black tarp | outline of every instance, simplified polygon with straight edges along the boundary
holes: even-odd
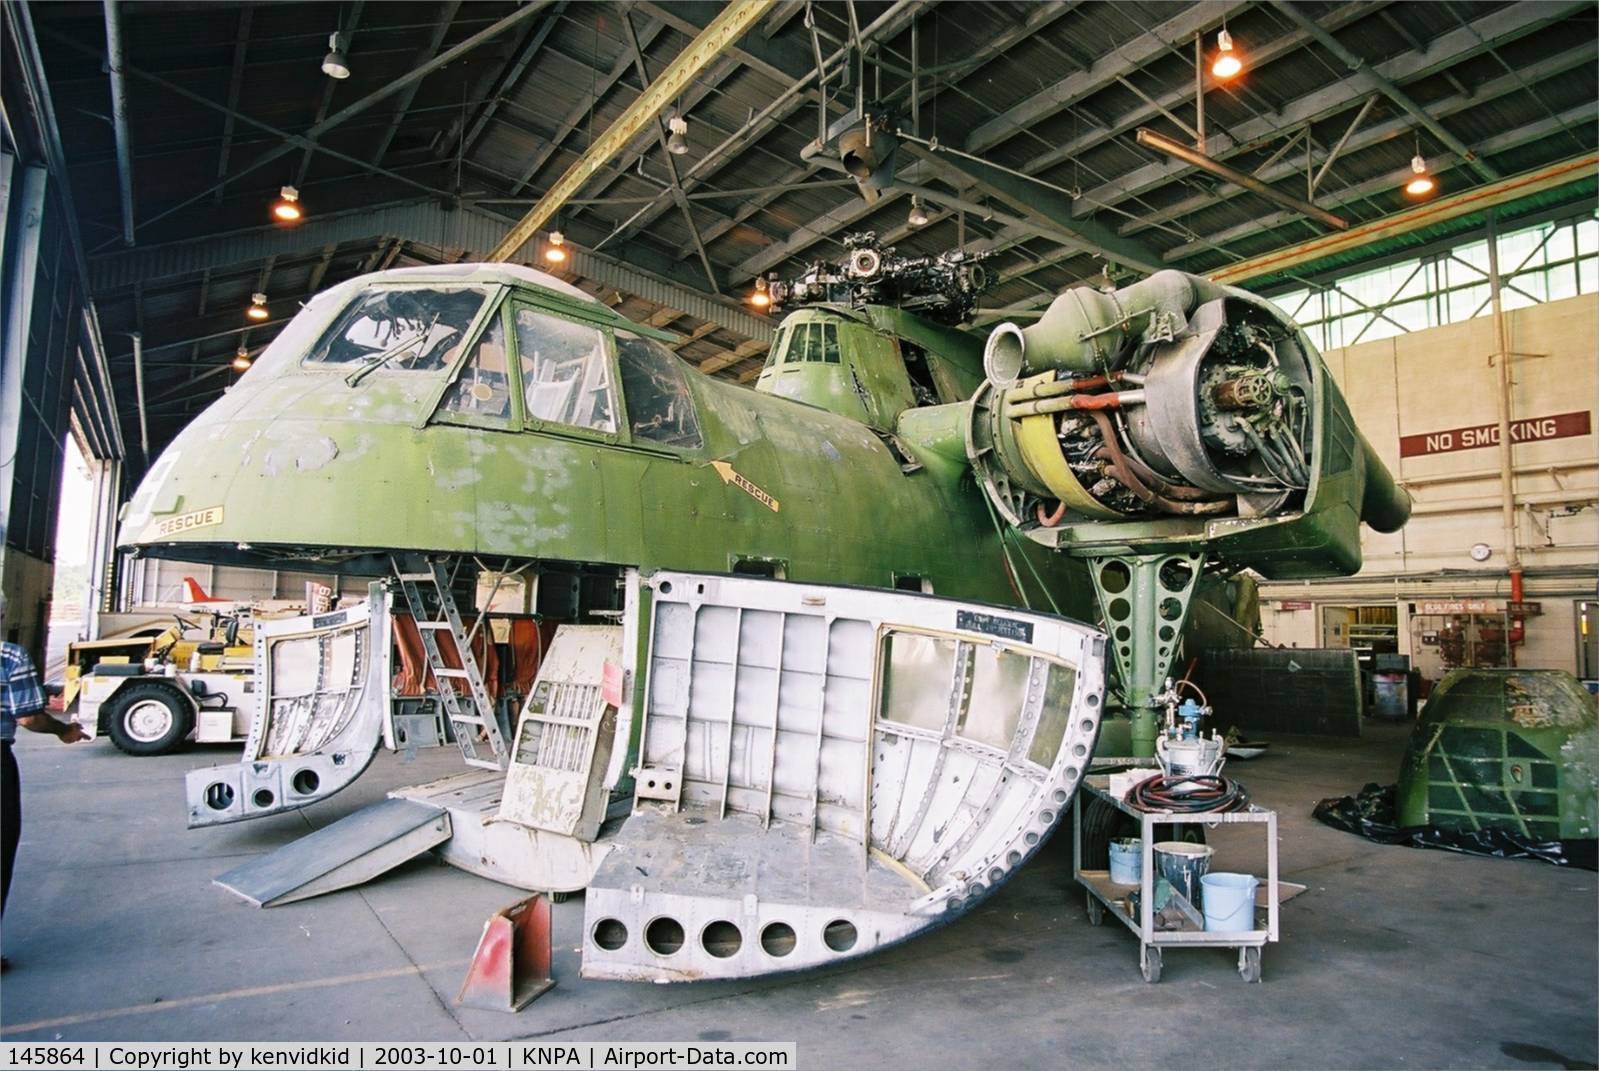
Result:
[[[1426,826],[1404,828],[1396,824],[1396,786],[1367,783],[1358,795],[1324,799],[1316,804],[1312,816],[1325,824],[1380,843],[1439,849],[1481,856],[1534,859],[1560,866],[1573,866],[1590,870],[1599,869],[1595,840],[1537,840],[1509,830],[1493,828],[1471,831],[1449,830]]]

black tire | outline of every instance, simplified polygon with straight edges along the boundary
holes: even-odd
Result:
[[[194,717],[189,701],[174,687],[160,682],[141,682],[126,686],[106,706],[107,732],[116,747],[128,755],[151,756],[171,753],[180,747],[193,729]]]

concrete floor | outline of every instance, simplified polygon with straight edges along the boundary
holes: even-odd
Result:
[[[555,907],[557,988],[515,1017],[451,1006],[485,917],[520,894],[423,859],[363,888],[263,912],[210,884],[215,874],[380,797],[386,789],[458,770],[458,755],[438,751],[407,767],[386,752],[351,790],[304,813],[191,833],[185,829],[181,782],[186,769],[232,759],[232,749],[203,748],[160,759],[128,759],[105,741],[69,746],[28,734],[19,746],[26,824],[3,944],[13,966],[0,983],[0,1034],[9,1040],[444,1040],[532,1038],[602,1041],[797,1040],[801,1067],[986,1068],[1074,1065],[1276,1067],[1595,1067],[1599,1026],[1594,873],[1372,844],[1313,822],[1311,802],[1394,776],[1403,731],[1379,726],[1362,742],[1280,741],[1267,757],[1229,769],[1282,816],[1282,876],[1311,886],[1282,909],[1282,943],[1265,950],[1263,985],[1243,984],[1225,950],[1168,950],[1158,986],[1140,980],[1133,935],[1113,923],[1091,928],[1069,874],[1069,839],[1063,836],[975,914],[906,946],[829,971],[767,981],[664,986],[586,982],[577,977],[581,901]],[[1250,829],[1219,845],[1217,869],[1253,869],[1261,836]]]

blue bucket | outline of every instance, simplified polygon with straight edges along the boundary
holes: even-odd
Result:
[[[1140,884],[1142,877],[1142,844],[1140,839],[1112,839],[1109,848],[1109,878],[1113,883],[1133,885]]]
[[[1204,920],[1204,929],[1209,932],[1246,932],[1254,929],[1255,893],[1260,881],[1254,875],[1220,872],[1205,874],[1201,879]]]

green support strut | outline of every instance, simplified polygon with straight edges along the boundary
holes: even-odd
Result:
[[[1159,691],[1169,674],[1205,558],[1203,554],[1132,554],[1088,557],[1090,570],[1113,653],[1117,676],[1117,692],[1132,721],[1132,756],[1152,758],[1159,729],[1156,711],[1150,704],[1150,697]]]

